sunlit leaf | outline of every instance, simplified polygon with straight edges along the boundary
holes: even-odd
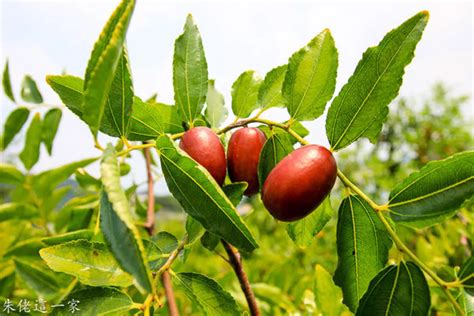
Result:
[[[224,101],[224,97],[215,87],[215,80],[209,80],[206,101],[207,106],[206,107],[205,114],[206,118],[210,124],[211,127],[219,127],[222,122],[227,116],[228,112],[225,106]]]
[[[9,64],[8,59],[5,64],[5,65],[2,77],[2,81],[3,89],[5,94],[11,101],[15,102],[15,100],[12,88],[11,83],[9,68]]]
[[[43,102],[43,98],[41,94],[38,89],[36,82],[28,75],[26,75],[23,80],[21,88],[21,97],[24,101],[38,104]]]
[[[53,142],[57,132],[62,115],[62,110],[55,108],[48,111],[45,115],[43,119],[42,126],[42,142],[44,143],[50,156],[52,154],[52,150]]]
[[[19,156],[24,165],[26,169],[30,169],[38,162],[40,154],[40,150],[42,130],[42,125],[40,116],[37,112],[31,122],[26,134],[25,144],[23,149]]]
[[[5,150],[14,138],[19,132],[22,128],[28,119],[30,112],[28,108],[24,107],[18,107],[11,112],[7,118],[4,124],[4,129],[2,137],[3,137],[2,144],[2,150]]]
[[[258,94],[258,102],[261,108],[268,109],[274,107],[281,107],[286,105],[286,102],[282,94],[282,88],[286,73],[287,69],[287,65],[283,65],[275,68],[268,72],[260,86]]]
[[[252,70],[249,70],[242,73],[232,85],[232,110],[235,116],[241,118],[245,118],[249,116],[259,106],[258,102],[258,95],[260,86],[263,80],[258,76],[256,72]]]

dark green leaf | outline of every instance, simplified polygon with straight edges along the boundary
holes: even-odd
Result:
[[[254,70],[249,70],[244,72],[243,72],[233,84],[232,87],[232,110],[235,115],[240,118],[245,118],[249,116],[259,106],[258,102],[258,95],[260,86],[262,82],[261,78],[257,74]]]
[[[337,230],[337,241],[338,263],[334,278],[336,284],[341,287],[343,291],[345,304],[354,312],[357,308],[360,299],[365,293],[370,282],[385,265],[388,259],[388,252],[392,245],[392,242],[384,227],[370,206],[357,195],[351,195],[344,199],[340,206],[339,211]]]
[[[308,43],[307,45],[291,56],[283,85],[283,95],[287,102],[288,112],[294,120],[305,121],[316,119],[323,114],[327,102],[332,98],[335,88],[338,63],[338,53],[333,39],[329,30],[325,29]]]
[[[186,232],[188,236],[188,243],[191,244],[203,235],[205,231],[202,225],[198,221],[194,219],[189,215],[188,214],[186,221]]]
[[[5,94],[11,101],[15,102],[15,99],[13,93],[11,84],[9,68],[9,64],[8,59],[5,64],[5,67],[3,73],[2,79],[3,89]]]
[[[40,113],[36,113],[27,131],[26,136],[24,147],[22,151],[19,156],[24,165],[26,169],[30,170],[37,162],[39,160],[40,152],[41,139],[42,129],[42,125],[40,115]]]
[[[262,187],[268,175],[275,166],[285,157],[293,151],[293,146],[287,133],[276,133],[271,130],[271,136],[267,138],[267,139],[260,153],[258,168],[258,176],[260,187]]]
[[[472,197],[474,193],[474,151],[470,151],[457,154],[443,160],[430,162],[418,172],[414,173],[407,178],[393,189],[390,194],[388,205],[392,219],[395,221],[415,227],[423,227],[440,222],[447,217],[452,216],[465,200]]]
[[[459,272],[459,278],[462,279],[467,279],[462,284],[468,286],[465,288],[466,292],[473,296],[474,296],[474,255],[471,255],[471,256],[462,266]]]
[[[366,137],[372,142],[376,141],[388,113],[388,105],[398,94],[405,68],[413,59],[416,46],[428,21],[428,12],[424,11],[419,13],[395,29],[389,32],[377,46],[368,48],[356,68],[355,72],[333,101],[328,113],[326,124],[326,130],[327,136],[333,150],[338,150],[347,146],[361,137]]]
[[[207,231],[206,231],[200,240],[202,245],[206,248],[212,251],[213,250],[215,249],[220,242],[221,240],[218,236],[214,234]]]
[[[95,44],[88,63],[85,75],[84,85],[83,114],[84,121],[88,123],[94,136],[97,135],[103,115],[105,106],[107,102],[116,70],[122,53],[126,34],[135,5],[135,0],[123,0],[115,10],[102,31],[99,38]]]
[[[101,119],[112,123],[112,127],[119,136],[126,136],[128,132],[130,118],[132,114],[132,107],[134,100],[134,93],[128,54],[125,45],[117,66],[104,111],[104,117]]]
[[[71,315],[70,305],[69,304],[73,299],[79,302],[77,306],[78,309],[72,315],[84,316],[94,315],[94,316],[117,315],[129,315],[128,311],[134,308],[133,302],[128,295],[114,288],[100,287],[94,288],[87,288],[72,293],[61,302],[63,306],[57,307],[53,309],[52,315]]]
[[[164,253],[170,253],[178,247],[178,241],[175,236],[168,232],[164,231],[158,233],[152,237],[152,240],[159,249]]]
[[[411,262],[406,263],[402,261],[399,265],[392,265],[387,267],[378,273],[376,277],[371,281],[368,289],[361,300],[356,315],[371,315],[376,316],[381,315],[385,316],[394,315],[428,315],[429,310],[431,305],[429,288],[423,273],[418,266]]]
[[[38,210],[32,206],[28,204],[14,203],[5,203],[0,205],[0,222],[12,219],[29,219],[38,216]]]
[[[54,236],[42,238],[42,242],[49,246],[53,246],[59,244],[80,239],[91,240],[94,234],[93,230],[89,229],[81,229],[83,230],[79,230],[62,234],[59,234]]]
[[[162,136],[157,139],[156,145],[160,155],[161,165],[169,190],[179,202],[185,211],[195,219],[199,221],[207,230],[216,234],[230,243],[239,248],[247,251],[251,251],[255,249],[257,245],[251,233],[243,221],[237,213],[235,208],[219,186],[208,172],[201,166],[183,152],[177,148],[176,144],[167,136]]]
[[[131,285],[133,280],[131,276],[120,269],[112,254],[104,243],[90,242],[86,240],[80,239],[41,249],[39,253],[42,258],[52,270],[69,274],[77,277],[80,282],[87,285],[96,286],[117,286],[126,287]]]
[[[173,272],[173,278],[178,286],[183,290],[187,297],[200,306],[204,313],[209,316],[234,315],[240,315],[238,306],[233,297],[227,292],[215,281],[203,275],[195,273],[182,273],[174,274]]]
[[[339,316],[345,313],[349,314],[346,306],[342,302],[342,292],[340,288],[335,285],[330,274],[320,265],[316,265],[315,274],[314,294],[317,310],[320,315],[331,316]]]
[[[21,97],[24,101],[38,104],[43,102],[43,99],[41,94],[39,91],[35,81],[28,75],[26,75],[23,80],[21,88]]]
[[[45,298],[51,298],[57,295],[60,290],[60,286],[55,278],[47,271],[35,265],[33,265],[29,262],[18,259],[14,259],[15,267],[17,275],[24,281],[26,285],[39,295]]]
[[[120,184],[120,177],[116,154],[110,144],[105,151],[101,164],[101,173],[104,190],[101,195],[100,206],[100,227],[109,245],[112,252],[119,263],[123,270],[127,271],[135,277],[140,287],[149,293],[152,292],[152,286],[151,275],[146,261],[145,250],[139,232],[134,223],[128,200]]]
[[[2,144],[2,150],[5,150],[7,147],[22,128],[26,122],[29,116],[30,112],[28,108],[24,107],[19,107],[12,111],[7,118],[4,125],[4,128]]]
[[[211,127],[219,127],[222,122],[227,116],[228,112],[225,106],[224,97],[220,92],[216,90],[215,85],[215,80],[209,80],[206,100],[207,106],[205,112],[205,116],[209,123]]]
[[[327,222],[331,219],[334,214],[334,211],[331,206],[329,197],[327,197],[319,207],[309,215],[302,219],[287,225],[287,232],[290,237],[298,246],[303,248],[309,246],[312,242],[317,234],[323,229]]]
[[[42,140],[45,145],[50,156],[52,151],[53,142],[57,132],[62,115],[62,110],[55,108],[48,111],[45,115],[43,119],[42,128]]]
[[[274,107],[281,107],[286,105],[282,93],[282,88],[286,73],[287,69],[287,65],[283,65],[275,68],[268,72],[263,81],[259,89],[258,96],[258,102],[261,108],[268,109]]]
[[[175,102],[184,120],[188,123],[192,124],[195,119],[199,116],[203,107],[208,89],[208,71],[201,36],[192,16],[188,15],[184,28],[184,32],[176,39],[175,44],[173,63],[173,82],[175,98]]]
[[[20,171],[13,165],[8,164],[0,163],[0,183],[7,184],[12,184],[16,185],[21,183],[24,181],[25,177],[21,171]]]

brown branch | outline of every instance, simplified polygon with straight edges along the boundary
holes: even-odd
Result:
[[[250,312],[252,316],[256,316],[260,315],[255,296],[251,288],[249,281],[245,272],[242,265],[241,256],[238,250],[222,239],[221,241],[229,257],[229,261],[238,279],[243,292],[246,298]]]
[[[154,184],[151,165],[151,154],[148,147],[143,149],[145,155],[146,165],[148,184],[148,195],[147,216],[147,220],[145,224],[145,228],[150,236],[153,235],[155,223],[155,216],[154,211],[155,207]],[[167,299],[169,311],[169,316],[179,316],[179,313],[174,295],[170,276],[168,271],[163,271],[161,278],[165,291],[165,295]]]

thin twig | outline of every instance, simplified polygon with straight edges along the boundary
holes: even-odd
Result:
[[[143,149],[145,156],[147,174],[148,184],[148,195],[147,216],[147,220],[145,224],[145,228],[150,236],[153,235],[155,223],[155,216],[154,211],[155,207],[154,184],[151,165],[151,154],[148,147]],[[179,316],[179,312],[177,307],[173,289],[170,276],[168,271],[163,271],[161,277],[164,289],[165,289],[165,295],[168,303],[169,313],[170,316]]]
[[[249,281],[245,272],[242,265],[241,256],[237,249],[236,249],[231,245],[222,239],[221,241],[229,257],[229,261],[234,270],[247,301],[250,312],[252,316],[256,316],[260,315],[255,296],[251,287]]]

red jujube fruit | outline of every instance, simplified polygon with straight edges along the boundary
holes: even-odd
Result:
[[[195,127],[185,132],[180,143],[180,148],[182,149],[197,162],[209,171],[209,172],[219,185],[223,185],[226,174],[226,167],[225,150],[220,140],[214,131],[207,127]]]
[[[258,175],[258,167],[260,152],[266,140],[265,134],[257,128],[244,127],[233,133],[229,141],[227,153],[227,158],[229,174],[230,179],[234,182],[243,181],[247,182],[248,186],[245,192],[245,195],[250,196],[258,192],[259,188]]]
[[[335,182],[337,175],[337,167],[336,162],[331,152],[322,146],[314,145],[307,145],[296,150],[281,160],[269,174],[264,183],[262,190],[262,199],[265,206],[272,216],[281,221],[296,221],[306,216],[318,207],[330,192]]]

